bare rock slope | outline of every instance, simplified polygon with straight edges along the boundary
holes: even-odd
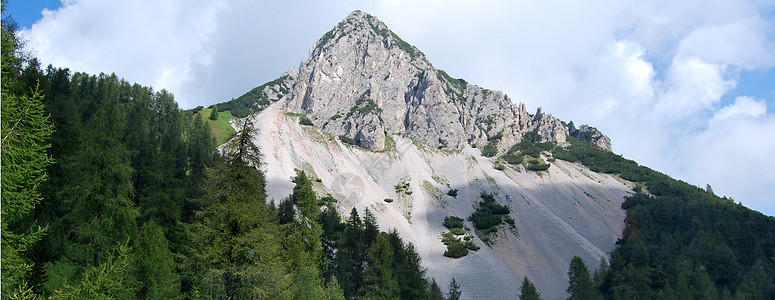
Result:
[[[421,51],[405,42],[373,16],[356,10],[317,42],[304,62],[255,93],[266,95],[274,102],[259,114],[252,116],[259,131],[255,142],[261,148],[269,198],[279,201],[291,194],[294,169],[301,169],[319,180],[315,187],[320,195],[331,194],[337,198],[340,212],[347,212],[353,207],[373,210],[382,230],[396,229],[408,241],[415,244],[429,275],[445,286],[453,276],[461,283],[465,299],[514,299],[523,276],[529,276],[547,300],[566,297],[568,263],[574,255],[580,255],[593,268],[612,250],[624,227],[623,197],[631,193],[633,185],[615,177],[593,172],[580,165],[559,160],[551,162],[548,170],[539,172],[526,171],[524,167],[508,165],[503,171],[493,168],[495,160],[481,155],[480,149],[487,146],[501,153],[521,140],[525,132],[536,132],[541,140],[564,144],[571,135],[610,151],[610,140],[594,128],[583,125],[579,129],[539,110],[534,114],[527,113],[524,104],[515,105],[507,95],[455,79],[432,66]],[[459,259],[444,258],[445,247],[441,240],[444,216],[457,216],[465,219],[472,214],[482,191],[493,194],[497,202],[509,206],[515,227],[500,227],[497,233],[484,239],[492,241],[489,246],[470,229],[469,234],[481,249]],[[313,126],[299,125],[300,114],[310,119]],[[447,195],[449,190],[457,190],[457,197]],[[466,228],[474,227],[466,220]]]
[[[553,162],[548,170],[538,173],[508,166],[504,171],[495,170],[489,158],[481,156],[479,150],[468,146],[456,151],[439,150],[432,146],[396,135],[392,137],[396,143],[385,151],[377,152],[346,144],[313,126],[301,126],[297,118],[287,115],[282,103],[277,102],[255,117],[259,133],[256,141],[263,152],[269,198],[278,201],[291,194],[296,167],[321,180],[315,187],[320,195],[331,194],[338,200],[339,212],[347,212],[354,206],[361,212],[368,208],[374,212],[382,230],[397,229],[402,237],[416,246],[430,275],[445,285],[453,276],[461,283],[466,299],[513,299],[518,293],[518,283],[527,275],[538,287],[547,300],[565,297],[568,264],[573,255],[580,255],[592,268],[612,250],[623,229],[624,212],[620,207],[625,196],[631,193],[632,185],[613,176],[595,173],[580,165],[559,160]],[[467,217],[472,213],[482,191],[494,194],[497,202],[509,206],[516,230],[503,227],[497,233],[491,248],[475,236],[474,241],[481,249],[459,259],[444,258],[445,247],[441,241],[441,233],[447,231],[442,224],[445,216]],[[446,194],[450,189],[458,190],[456,198]],[[408,190],[396,189],[397,185],[408,185]],[[467,220],[466,227],[474,228]]]

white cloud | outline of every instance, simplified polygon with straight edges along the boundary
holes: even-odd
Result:
[[[206,64],[210,56],[209,50],[203,47],[212,36],[218,21],[217,17],[224,4],[218,1],[193,1],[184,3],[169,1],[118,1],[81,0],[65,2],[59,10],[45,12],[43,18],[23,34],[29,39],[28,45],[44,63],[90,73],[113,72],[129,80],[152,86],[158,89],[165,88],[177,93],[193,81],[192,67],[196,64]]]
[[[775,21],[767,12],[775,9],[772,1],[706,0],[628,2],[624,1],[378,1],[352,0],[329,2],[307,0],[291,3],[281,1],[179,0],[160,1],[144,0],[121,1],[72,0],[56,11],[48,13],[26,33],[42,62],[93,73],[114,72],[128,80],[171,90],[184,108],[210,104],[233,98],[299,64],[315,41],[355,8],[368,11],[382,20],[401,37],[421,49],[436,67],[443,68],[451,75],[488,88],[502,90],[534,111],[539,106],[562,119],[591,124],[611,137],[615,151],[648,166],[696,184],[711,183],[717,193],[729,195],[757,209],[769,209],[767,213],[775,216],[774,200],[759,195],[775,195],[775,184],[762,178],[775,178],[772,167],[762,153],[772,148],[773,116],[765,110],[775,99],[738,97],[733,104],[722,103],[738,84],[740,71],[775,68]],[[725,150],[733,144],[739,156]],[[724,174],[734,174],[735,179],[724,180]],[[749,172],[738,172],[741,165]]]
[[[702,186],[706,183],[711,184],[717,194],[729,196],[746,205],[772,215],[775,210],[775,162],[772,151],[775,147],[775,115],[767,113],[767,109],[763,101],[757,101],[747,97],[738,97],[734,103],[718,111],[710,122],[707,129],[685,139],[678,146],[683,156],[684,170],[677,175]]]
[[[710,109],[721,100],[722,96],[735,87],[735,81],[725,78],[726,65],[707,63],[698,57],[687,58],[678,56],[674,58],[673,62],[667,74],[667,79],[664,83],[665,91],[660,97],[654,111],[659,117],[663,117],[670,121],[686,118],[704,110]]]
[[[740,96],[735,99],[735,103],[727,106],[717,111],[709,122],[711,126],[715,125],[727,119],[738,117],[758,117],[766,115],[767,111],[766,102],[763,100],[756,100],[750,97]]]

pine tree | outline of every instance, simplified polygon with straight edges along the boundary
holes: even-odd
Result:
[[[214,105],[212,109],[210,116],[209,114],[209,119],[212,120],[218,120],[219,114],[217,105]]]
[[[568,272],[569,280],[569,286],[566,291],[570,294],[569,300],[578,300],[597,299],[598,297],[596,292],[588,269],[583,259],[577,256],[574,256],[571,261]]]
[[[309,179],[304,171],[298,170],[296,172],[296,176],[293,180],[295,184],[292,195],[292,200],[299,208],[303,215],[311,219],[315,220],[320,212],[317,202],[317,197],[312,187],[312,183]]]
[[[160,226],[152,220],[141,228],[134,250],[134,267],[137,279],[140,283],[140,288],[138,292],[138,298],[145,299],[173,299],[180,298],[180,282],[176,264],[173,259],[173,255],[168,246],[168,243]]]
[[[451,281],[449,286],[449,290],[447,299],[450,300],[458,300],[460,299],[462,295],[462,291],[460,285],[457,283],[455,278],[453,277]]]
[[[136,284],[133,277],[130,273],[130,266],[129,249],[126,244],[120,244],[114,251],[107,255],[105,261],[97,265],[87,267],[83,272],[83,279],[78,281],[66,282],[57,289],[50,298],[53,299],[130,299],[135,297],[135,290]]]
[[[42,200],[39,187],[46,179],[46,168],[53,162],[47,154],[49,139],[53,131],[53,126],[44,113],[43,98],[41,91],[37,87],[27,94],[18,92],[17,87],[22,66],[25,61],[24,55],[20,50],[21,43],[17,34],[15,21],[6,17],[2,21],[2,86],[0,90],[2,101],[1,134],[2,142],[2,196],[2,298],[21,297],[32,296],[32,285],[29,281],[33,265],[27,254],[27,250],[41,240],[46,230],[28,221],[31,212]],[[2,12],[5,16],[5,2],[2,2]]]
[[[428,299],[431,300],[444,300],[444,297],[442,292],[438,284],[435,279],[434,277],[431,281],[429,288],[429,293],[428,291],[429,296]]]
[[[189,250],[190,255],[185,264],[186,273],[193,284],[193,291],[205,298],[227,299],[232,298],[290,298],[293,292],[290,288],[291,284],[291,273],[287,262],[283,258],[282,242],[281,238],[283,234],[278,225],[272,221],[274,213],[265,205],[264,176],[256,167],[260,164],[257,148],[250,139],[252,129],[243,121],[237,138],[227,145],[225,151],[227,155],[225,161],[216,163],[215,167],[207,170],[207,188],[201,204],[202,210],[198,212],[196,222],[190,226],[190,236],[193,245]]]
[[[132,169],[130,165],[128,152],[120,140],[123,130],[124,120],[116,98],[92,100],[101,103],[98,110],[86,123],[86,138],[74,147],[74,152],[63,156],[61,185],[55,199],[62,208],[62,216],[52,224],[52,233],[49,239],[58,255],[54,263],[46,267],[47,281],[43,288],[48,292],[53,292],[66,282],[87,280],[83,271],[103,264],[128,239],[135,236],[137,212],[132,201],[133,186],[132,181]],[[80,92],[82,96],[96,95],[97,91],[86,88]],[[89,87],[97,88],[96,80]]]
[[[539,300],[541,299],[540,295],[535,286],[526,276],[524,278],[520,289],[521,291],[519,298],[521,300]]]
[[[398,298],[399,294],[399,288],[398,283],[393,276],[393,250],[388,241],[383,235],[378,235],[375,241],[368,251],[368,263],[365,270],[364,281],[361,292],[364,298],[371,299],[391,299]]]

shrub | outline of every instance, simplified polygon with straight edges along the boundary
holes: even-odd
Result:
[[[505,166],[501,163],[499,162],[495,162],[493,166],[496,170],[502,171],[505,170]]]
[[[463,219],[456,216],[449,216],[445,217],[443,225],[447,228],[449,229],[456,228],[462,228],[463,226]]]
[[[309,126],[314,125],[310,119],[305,116],[301,116],[299,120],[299,122],[301,125],[305,125]]]
[[[496,155],[498,151],[497,147],[491,144],[488,144],[483,147],[482,146],[481,152],[483,156],[488,157],[492,157]]]
[[[384,199],[384,202],[391,203],[394,201],[392,198],[388,198]]]
[[[480,247],[474,244],[472,240],[469,239],[463,243],[463,246],[469,250],[474,251],[476,251],[480,249]]]
[[[353,145],[357,145],[357,144],[356,140],[345,135],[340,135],[339,138],[342,142],[348,144]]]
[[[456,189],[450,189],[447,193],[447,195],[454,197],[456,197],[458,193],[458,190]]]
[[[465,231],[461,228],[450,228],[450,232],[454,234],[455,235],[464,235],[465,233]]]
[[[468,250],[463,244],[458,241],[459,242],[454,242],[447,245],[447,249],[444,253],[444,256],[454,258],[459,258],[467,255],[468,254]]]

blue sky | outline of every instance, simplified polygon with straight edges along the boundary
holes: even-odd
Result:
[[[524,102],[531,111],[540,108],[564,120],[598,127],[612,139],[615,152],[700,187],[711,183],[714,191],[770,215],[775,213],[775,105],[775,2],[750,0],[560,1],[461,0],[395,1],[324,1],[136,0],[126,1],[70,0],[57,10],[58,1],[9,1],[10,11],[24,27],[29,49],[44,63],[92,73],[113,72],[129,80],[172,91],[180,105],[187,108],[228,100],[274,78],[303,61],[316,40],[356,8],[375,15],[405,40],[421,49],[435,66],[480,86],[505,92],[516,102]],[[45,6],[52,10],[44,16],[40,12]]]
[[[55,10],[63,6],[59,0],[27,0],[21,1],[17,0],[15,1],[9,1],[7,9],[7,14],[11,16],[18,23],[20,27],[29,28],[35,22],[43,17],[41,13],[44,9]]]

